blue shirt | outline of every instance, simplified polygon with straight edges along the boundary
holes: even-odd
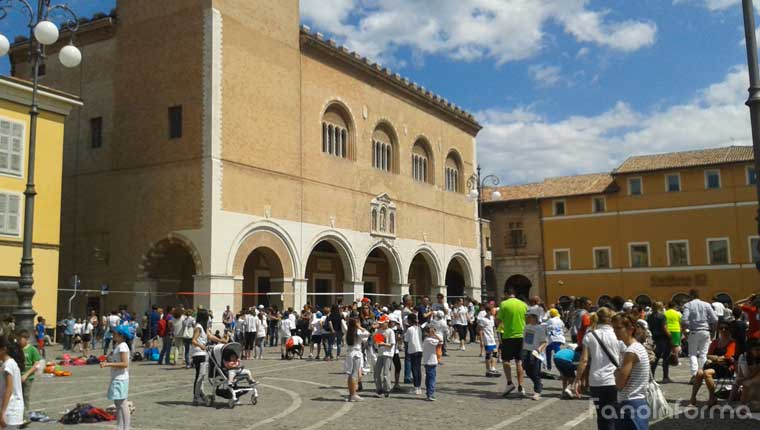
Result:
[[[36,325],[37,339],[44,339],[45,335],[45,326],[43,323],[39,323]]]
[[[153,310],[150,315],[150,321],[151,335],[153,336],[157,335],[158,327],[158,322],[160,318],[160,317],[159,313],[155,310]]]
[[[65,335],[73,335],[74,333],[74,327],[76,323],[76,320],[72,319],[65,320],[66,326],[64,332]]]
[[[576,355],[581,355],[576,353],[573,349],[565,348],[555,353],[554,356],[555,361],[557,360],[571,362],[578,361],[580,358],[576,359]]]

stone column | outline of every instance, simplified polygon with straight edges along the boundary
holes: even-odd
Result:
[[[233,276],[221,275],[196,275],[194,278],[194,288],[196,293],[203,293],[196,296],[195,303],[196,306],[203,306],[213,313],[213,322],[212,331],[218,329],[222,332],[224,328],[222,318],[223,313],[228,305],[232,306],[234,301],[235,284],[235,280]]]
[[[242,297],[243,289],[243,284],[244,278],[241,276],[235,276],[234,279],[234,295],[232,299],[232,303],[231,308],[233,312],[237,312],[241,310],[243,306],[243,295]]]
[[[407,294],[410,294],[409,284],[392,284],[390,288],[390,294],[393,296],[389,298],[389,302],[401,303],[402,297]]]
[[[307,295],[307,279],[297,279],[293,278],[292,281],[292,289],[293,305],[294,309],[301,310],[308,300]]]
[[[355,301],[360,301],[364,296],[364,282],[344,281],[343,286],[344,295],[343,298],[343,303],[348,304]]]
[[[481,287],[482,286],[478,285],[477,286],[469,287],[465,287],[464,292],[465,296],[469,297],[479,302],[481,299]]]
[[[135,293],[132,300],[132,303],[128,309],[133,309],[140,314],[140,310],[149,310],[151,304],[156,304],[155,296],[157,284],[156,280],[147,278],[138,280],[133,284],[133,290]],[[108,298],[112,296],[104,296]]]

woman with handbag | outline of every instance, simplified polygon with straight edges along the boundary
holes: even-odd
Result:
[[[617,426],[619,413],[615,372],[621,351],[620,344],[611,325],[613,311],[605,307],[601,307],[596,313],[595,318],[597,323],[595,328],[587,332],[583,337],[583,348],[577,374],[583,375],[588,371],[588,376],[582,377],[576,385],[577,396],[581,394],[588,388],[595,405],[597,418],[597,430],[617,430]]]
[[[625,346],[622,363],[614,372],[616,385],[618,392],[617,396],[620,410],[619,423],[619,430],[648,430],[648,423],[651,413],[646,396],[651,370],[649,356],[644,346],[636,340],[637,331],[641,330],[641,326],[637,323],[636,318],[629,314],[621,313],[612,317],[612,323],[616,336]]]

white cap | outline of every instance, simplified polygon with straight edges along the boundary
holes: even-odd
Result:
[[[623,309],[624,311],[628,311],[632,309],[633,307],[633,302],[629,301],[626,301],[623,305]]]
[[[387,307],[383,307],[382,310],[383,313],[388,313],[388,309]]]
[[[264,306],[260,304],[259,306],[258,304],[258,309],[264,309]]]

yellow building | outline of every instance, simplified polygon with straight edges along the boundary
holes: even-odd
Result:
[[[36,191],[33,244],[34,276],[36,293],[33,299],[33,309],[46,319],[49,325],[53,327],[57,318],[56,311],[60,239],[62,167],[64,132],[64,122],[71,109],[82,104],[79,98],[44,87],[39,93],[40,113],[37,124],[37,139],[35,183]],[[12,313],[17,303],[16,295],[22,251],[24,192],[26,186],[29,136],[29,107],[31,103],[32,88],[30,82],[8,77],[0,77],[0,314],[5,315]]]
[[[733,147],[631,157],[611,173],[548,179],[537,187],[533,197],[539,201],[543,243],[544,278],[547,300],[553,302],[564,296],[587,296],[596,302],[605,296],[619,296],[636,299],[640,302],[680,300],[693,288],[698,288],[706,299],[721,295],[728,300],[736,300],[758,290],[760,279],[755,263],[760,259],[757,249],[758,238],[755,218],[757,207],[752,147]]]

